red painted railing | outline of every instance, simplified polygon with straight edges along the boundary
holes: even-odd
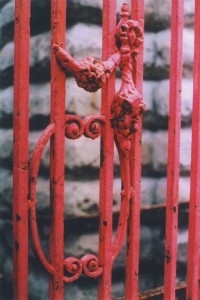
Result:
[[[111,300],[112,280],[112,267],[126,238],[126,273],[125,300],[149,299],[154,296],[139,296],[139,250],[140,228],[140,203],[142,116],[145,106],[142,100],[144,4],[144,0],[132,0],[130,15],[127,4],[123,4],[120,21],[116,27],[116,0],[103,0],[103,32],[102,61],[90,57],[77,62],[65,49],[66,0],[51,0],[51,91],[50,122],[37,142],[31,158],[28,157],[29,113],[29,53],[30,31],[30,0],[15,0],[15,63],[14,86],[14,161],[13,176],[14,180],[13,213],[14,243],[13,253],[14,279],[14,299],[28,299],[28,230],[29,230],[34,252],[49,275],[49,299],[63,299],[64,284],[77,280],[82,274],[92,278],[99,278],[98,300]],[[99,223],[99,256],[88,254],[80,259],[73,257],[64,258],[64,146],[65,138],[77,139],[83,136],[94,139],[100,136],[101,140],[100,184],[99,207],[100,218]],[[164,282],[164,288],[157,291],[157,295],[164,295],[164,299],[174,299],[177,295],[176,274],[178,217],[179,154],[180,150],[182,60],[183,10],[183,0],[172,1],[171,26],[171,49],[168,154],[166,219],[166,232]],[[187,299],[199,299],[200,295],[199,289],[200,233],[199,229],[200,221],[200,117],[200,79],[200,20],[198,16],[200,1],[196,0],[195,30],[194,79],[194,102],[193,109],[191,187],[190,203],[187,282]],[[50,251],[48,260],[44,254],[39,239],[36,214],[36,187],[41,156],[46,145],[50,140],[50,201],[51,213],[50,236]],[[79,86],[92,93],[102,87],[101,115],[89,116],[83,119],[77,116],[65,114],[65,68],[73,74]],[[118,150],[122,185],[121,196],[121,205],[117,230],[114,239],[112,238],[113,162],[114,142]],[[118,66],[122,70],[122,82],[119,91],[115,94],[115,70]]]

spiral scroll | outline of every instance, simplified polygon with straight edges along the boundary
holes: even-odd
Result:
[[[87,116],[86,118],[82,119],[80,117],[73,115],[66,115],[65,130],[65,136],[70,139],[77,139],[81,137],[83,135],[89,138],[94,139],[98,138],[100,136],[101,132],[102,125],[105,123],[105,117],[103,116],[94,116],[96,115]]]
[[[99,137],[101,133],[101,130],[102,126],[105,122],[105,117],[103,116],[89,116],[84,119],[84,135],[89,138],[94,139]]]
[[[64,260],[64,270],[68,272],[71,276],[70,277],[64,276],[64,282],[68,283],[72,282],[76,280],[80,277],[82,273],[91,278],[96,278],[100,276],[102,274],[103,270],[99,265],[99,263],[98,259],[95,255],[89,254],[86,255],[80,259],[75,258],[73,257],[69,257]]]
[[[80,117],[73,115],[66,115],[65,128],[65,136],[70,139],[76,139],[80,138],[83,134],[84,130],[84,125],[82,119]]]

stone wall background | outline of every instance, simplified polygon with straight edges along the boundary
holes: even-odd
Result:
[[[147,110],[144,116],[143,124],[142,199],[141,232],[140,285],[141,291],[163,284],[164,210],[158,206],[166,201],[167,122],[168,116],[170,45],[170,0],[145,0],[145,34],[144,57],[144,100],[147,106]],[[87,253],[96,253],[98,248],[98,226],[99,140],[92,141],[83,137],[75,141],[67,140],[66,163],[65,227],[65,256],[74,255],[80,257]],[[13,73],[13,36],[14,0],[0,0],[0,154],[1,163],[0,182],[0,260],[1,286],[2,299],[12,299],[12,225],[11,221],[12,203],[12,151],[13,135],[12,131]],[[30,66],[31,70],[30,103],[30,155],[34,147],[36,141],[49,121],[50,79],[49,47],[50,43],[50,0],[32,0],[31,37],[31,53]],[[181,210],[178,244],[178,281],[184,280],[184,275],[187,250],[187,204],[189,197],[190,153],[191,131],[192,89],[193,43],[193,32],[194,4],[192,0],[185,0],[185,22],[183,51],[184,57],[182,96],[181,169],[179,201],[186,203],[181,204]],[[67,35],[67,49],[75,58],[82,58],[89,55],[101,58],[101,28],[102,0],[68,0]],[[37,209],[41,240],[45,253],[48,253],[49,182],[48,178],[49,162],[49,150],[47,146],[41,162],[40,175],[38,183],[38,202]],[[67,89],[66,111],[83,117],[89,114],[99,113],[100,103],[100,92],[92,94],[86,92],[77,87],[74,79],[68,76],[66,85]],[[29,299],[47,299],[48,279],[30,249]],[[88,300],[96,299],[96,292],[97,280],[83,278],[65,288],[68,299]],[[124,248],[114,265],[113,278],[113,297],[119,297],[124,295]],[[120,201],[119,161],[115,154],[115,173],[113,203],[114,219],[116,224]],[[118,5],[118,11],[124,1],[119,0]],[[120,85],[120,78],[115,85]]]

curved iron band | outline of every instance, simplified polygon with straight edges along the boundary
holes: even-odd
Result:
[[[129,157],[124,155],[120,148],[118,143],[115,138],[115,141],[117,148],[119,156],[120,164],[120,169],[122,186],[121,197],[121,202],[120,211],[117,229],[114,240],[112,246],[112,256],[113,262],[117,257],[122,247],[124,240],[126,236],[128,218],[129,214],[129,203],[131,195],[130,173],[130,170]]]
[[[32,247],[34,252],[39,259],[45,269],[50,275],[54,275],[54,268],[47,260],[43,252],[40,242],[38,231],[36,216],[36,187],[37,181],[40,162],[44,149],[50,139],[54,133],[55,128],[54,124],[50,124],[44,131],[36,144],[32,157],[30,161],[29,178],[29,214],[30,227],[32,242]],[[102,274],[103,270],[99,265],[98,258],[91,254],[89,254],[84,256],[81,260],[73,257],[66,258],[64,261],[64,267],[70,274],[74,274],[71,277],[63,276],[63,282],[69,283],[74,281],[79,278],[82,272],[89,277],[93,278],[97,278]],[[96,122],[96,118],[88,117],[85,122],[89,125],[92,121]],[[98,121],[103,123],[103,117],[99,117]],[[77,116],[75,119],[79,121]],[[72,117],[67,120],[72,120]]]
[[[105,116],[93,116],[95,115],[88,116],[83,119],[75,115],[66,115],[65,132],[66,137],[70,139],[77,139],[81,137],[83,135],[89,138],[94,139],[98,138],[100,136],[101,132],[101,127],[105,122]]]
[[[36,187],[37,181],[40,162],[43,151],[46,145],[53,134],[55,128],[54,124],[49,124],[37,142],[30,161],[29,172],[29,214],[30,229],[32,241],[32,247],[35,254],[36,254],[43,266],[49,274],[53,275],[54,271],[54,267],[48,262],[43,252],[40,242],[38,231],[36,216]]]

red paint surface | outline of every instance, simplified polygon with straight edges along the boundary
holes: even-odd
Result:
[[[138,129],[133,137],[132,144],[132,148],[130,158],[130,162],[131,184],[133,191],[130,204],[130,209],[128,225],[127,240],[127,246],[126,269],[126,288],[125,295],[126,299],[134,300],[138,299],[139,259],[139,250],[140,228],[140,203],[141,173],[141,149],[142,127],[141,120],[138,123]],[[143,75],[143,52],[142,46],[138,55],[137,60],[133,69],[133,77],[135,85],[140,94],[142,95]],[[139,22],[139,25],[143,30],[144,26],[144,0],[131,0],[131,15],[132,19]]]
[[[65,151],[64,147],[65,143],[65,73],[58,65],[53,52],[53,46],[56,42],[60,47],[65,47],[66,19],[66,0],[51,0],[51,34],[52,32],[51,41],[51,109],[50,122],[55,124],[54,134],[51,139],[50,148],[50,203],[51,209],[50,240],[50,262],[54,268],[54,275],[50,277],[49,294],[51,300],[56,300],[63,299],[63,290],[64,286],[63,279],[64,249],[64,181]]]
[[[194,53],[193,82],[193,102],[192,125],[192,145],[191,168],[191,175],[190,179],[191,183],[190,195],[189,214],[189,231],[188,250],[187,273],[187,293],[186,300],[195,299],[199,299],[200,295],[199,290],[199,278],[200,272],[199,268],[200,256],[199,250],[200,252],[200,20],[199,16],[200,6],[200,0],[195,0],[195,39],[194,43],[195,47]]]
[[[113,192],[113,163],[114,141],[114,133],[110,123],[111,115],[111,106],[115,93],[115,74],[112,74],[106,84],[102,91],[102,101],[101,114],[105,116],[106,118],[105,126],[102,127],[101,144],[100,188],[99,211],[100,209],[99,240],[99,262],[103,269],[103,274],[99,280],[98,295],[98,299],[105,300],[111,299],[111,288],[112,266],[112,214]],[[107,60],[110,55],[114,54],[116,48],[115,44],[116,16],[116,0],[103,0],[103,42],[102,48],[103,52],[102,59]]]
[[[164,277],[164,300],[175,299],[176,279],[177,244],[178,222],[178,200],[179,178],[180,148],[181,111],[182,67],[183,29],[184,17],[183,5],[185,1],[179,0],[177,1],[172,1],[171,22],[171,37],[170,82],[169,108],[168,151],[167,181],[167,192],[166,215],[166,231]]]
[[[30,16],[30,0],[15,0],[15,23],[14,40],[15,44],[14,57],[14,124],[13,128],[14,132],[13,161],[13,237],[14,241],[13,250],[13,261],[14,299],[19,300],[24,299],[24,300],[28,299],[28,286],[27,282],[28,278],[28,207],[27,203],[28,193],[28,143],[29,121],[29,60]]]

